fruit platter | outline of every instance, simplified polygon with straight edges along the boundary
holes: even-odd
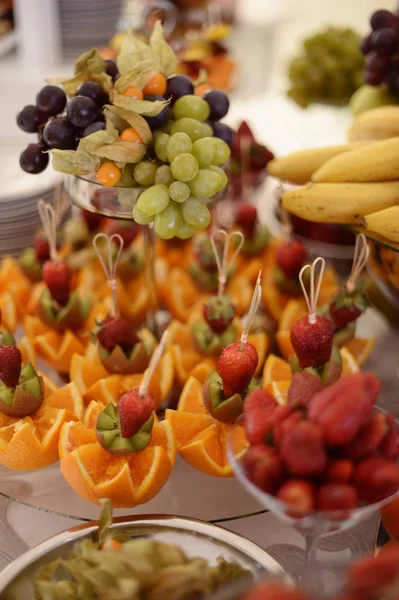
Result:
[[[92,48],[77,59],[71,78],[52,78],[37,94],[35,103],[24,107],[16,114],[18,127],[37,138],[20,153],[20,168],[34,177],[50,167],[64,176],[51,201],[37,203],[41,226],[21,256],[6,255],[0,259],[0,478],[4,497],[63,516],[93,521],[102,509],[100,524],[77,530],[26,557],[0,583],[12,599],[23,584],[15,575],[36,565],[35,597],[56,598],[65,590],[78,599],[83,565],[98,566],[99,582],[89,568],[84,583],[92,597],[101,597],[96,585],[109,586],[109,598],[218,598],[219,586],[232,586],[229,598],[307,600],[325,592],[316,550],[320,537],[345,531],[381,514],[393,543],[376,558],[366,557],[340,573],[341,590],[352,600],[381,600],[395,597],[399,573],[398,534],[391,522],[399,518],[399,425],[391,397],[395,392],[397,337],[373,304],[368,273],[382,271],[392,289],[398,288],[399,109],[388,81],[396,55],[386,30],[399,37],[399,16],[381,9],[371,16],[372,33],[363,40],[349,29],[343,33],[331,28],[305,43],[305,54],[291,63],[289,97],[304,108],[311,103],[351,104],[354,114],[345,143],[305,149],[286,155],[277,155],[245,119],[230,127],[228,96],[201,73],[197,79],[185,76],[185,64],[165,38],[161,21],[156,21],[147,39],[127,32],[111,59]],[[220,549],[212,566],[200,555],[152,541],[151,530],[191,529],[218,540],[198,519],[218,522],[269,513],[305,538],[305,562],[297,589],[263,550],[259,553],[259,574],[253,567],[256,553],[250,544],[241,559]],[[347,245],[350,266],[343,272],[298,237],[295,218],[318,225],[347,227],[352,243]],[[326,44],[330,50],[324,64],[345,62],[346,89],[326,78],[305,90],[298,75],[314,70],[315,54]],[[128,562],[133,556],[152,574],[144,579]],[[375,93],[367,96],[364,86],[384,86],[378,107]],[[149,555],[159,558],[159,577],[154,579],[154,564],[145,565]],[[276,230],[267,216],[277,206],[280,222]],[[178,596],[175,573],[187,591]],[[62,554],[67,580],[55,559]],[[380,329],[366,326],[375,319],[385,325]],[[389,573],[384,580],[371,575],[379,570]],[[113,566],[113,577],[106,576],[108,559]],[[370,588],[361,578],[370,570]],[[161,519],[149,513],[181,516]],[[279,577],[256,582],[271,572]],[[127,563],[130,576],[121,577]]]

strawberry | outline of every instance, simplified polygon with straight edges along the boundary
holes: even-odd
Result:
[[[217,369],[219,374],[222,379],[224,393],[226,397],[230,397],[235,393],[243,393],[249,385],[258,365],[258,355],[254,346],[248,342],[244,344],[241,350],[241,342],[230,344],[223,350],[219,360]]]
[[[256,207],[246,202],[242,202],[239,206],[236,212],[235,219],[235,224],[240,227],[245,235],[250,238],[252,237],[255,231],[257,223],[258,217],[257,211]]]
[[[20,350],[15,346],[10,346],[2,345],[0,348],[0,380],[5,386],[13,388],[18,384],[21,371],[22,361],[22,356]]]
[[[383,598],[382,592],[391,584],[395,583],[399,576],[399,544],[396,544],[376,556],[372,554],[362,558],[349,566],[348,573],[348,583],[349,591],[355,594],[359,594],[360,598]],[[397,598],[397,594],[388,597]]]
[[[72,275],[72,272],[69,266],[65,263],[61,261],[57,261],[47,260],[43,266],[43,279],[47,286],[53,299],[62,306],[66,305],[69,299]]]
[[[254,484],[265,492],[271,494],[275,493],[284,480],[284,468],[276,450],[262,444],[250,446],[243,458],[243,465],[248,477]]]
[[[278,491],[276,495],[278,499],[294,508],[299,509],[300,512],[310,512],[314,510],[315,506],[315,489],[314,485],[307,481],[299,479],[288,479]]]
[[[50,254],[49,245],[47,240],[40,231],[35,236],[33,242],[34,249],[36,258],[38,262],[42,263],[46,261],[50,258]]]
[[[88,227],[91,232],[97,231],[102,223],[103,218],[100,214],[90,212],[84,209],[81,209],[80,212],[81,215]]]
[[[380,391],[381,383],[375,375],[369,373],[357,372],[341,379],[336,383],[317,393],[312,399],[309,406],[308,417],[311,421],[320,425],[323,431],[324,439],[327,444],[335,446],[344,446],[350,443],[358,434],[363,426],[369,421],[373,407]]]
[[[304,371],[299,373],[295,373],[292,379],[290,387],[288,391],[288,404],[293,408],[305,408],[315,394],[324,388],[324,386],[319,377],[314,373],[308,371]]]
[[[284,419],[280,422],[275,425],[273,433],[274,440],[277,445],[280,446],[285,435],[289,433],[298,423],[304,419],[304,415],[301,411],[297,410],[297,411],[292,412]]]
[[[148,420],[155,409],[155,402],[152,394],[148,391],[142,398],[140,395],[139,388],[134,388],[123,395],[120,399],[118,405],[118,409],[120,421],[121,437],[129,438],[136,434]]]
[[[386,420],[388,427],[388,431],[379,449],[383,457],[395,461],[399,458],[399,429],[397,423],[392,415],[386,415]]]
[[[338,511],[355,509],[358,505],[358,502],[356,490],[352,485],[341,483],[327,483],[318,489],[316,493],[316,506],[319,511]]]
[[[325,478],[328,482],[345,483],[349,482],[352,478],[354,471],[354,467],[353,463],[349,460],[343,459],[338,459],[336,460],[331,460],[327,466],[326,470],[324,474]]]
[[[302,243],[298,240],[294,238],[291,238],[279,244],[275,252],[275,258],[277,267],[280,269],[287,278],[297,278],[302,267],[307,260],[308,256],[307,252]]]
[[[361,281],[357,282],[353,293],[349,293],[346,288],[338,291],[333,297],[329,305],[329,313],[333,322],[335,327],[339,329],[345,327],[359,318],[366,309],[369,303],[367,297],[363,291],[363,285]]]
[[[372,415],[370,419],[359,432],[357,436],[344,450],[345,456],[354,461],[358,461],[363,459],[376,453],[388,431],[388,425],[385,414],[377,413],[379,414]]]
[[[267,580],[257,584],[256,586],[251,588],[241,600],[310,600],[310,596],[302,590],[285,587],[282,583]]]
[[[290,339],[301,368],[313,366],[318,366],[329,361],[331,355],[333,342],[333,326],[331,322],[327,317],[321,316],[315,316],[315,323],[311,323],[308,316],[305,316],[291,327]]]
[[[282,421],[290,414],[291,410],[287,405],[279,406],[275,399],[262,389],[256,389],[249,394],[244,401],[243,410],[245,421],[245,430],[249,444],[255,444],[268,443],[268,437],[272,432],[273,427],[278,423]]]
[[[123,319],[119,317],[108,316],[100,325],[100,329],[97,333],[97,339],[101,346],[110,352],[117,346],[121,347],[125,354],[129,354],[139,339],[137,335],[132,329],[130,325]]]
[[[282,439],[280,447],[281,456],[286,467],[292,475],[299,476],[310,476],[322,474],[328,461],[323,442],[323,430],[317,425],[308,421],[302,421],[293,427]]]
[[[233,321],[235,314],[235,308],[228,295],[222,296],[212,296],[203,304],[203,315],[206,321],[214,333],[218,335],[222,334]]]
[[[122,237],[123,241],[123,246],[125,249],[128,248],[137,236],[140,228],[137,224],[132,221],[125,221],[117,219],[111,219],[107,221],[104,230],[105,233],[110,236],[118,234]]]
[[[380,501],[394,494],[399,488],[399,465],[393,461],[378,457],[371,457],[363,461],[356,466],[354,480],[360,499],[370,504]]]

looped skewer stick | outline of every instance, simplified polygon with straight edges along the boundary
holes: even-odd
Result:
[[[141,384],[139,389],[139,393],[140,397],[144,397],[148,390],[149,385],[155,370],[165,350],[168,340],[169,335],[168,330],[165,330],[158,345],[153,354],[148,368],[145,373]]]
[[[316,309],[319,295],[325,267],[325,260],[321,257],[317,257],[312,264],[308,264],[303,266],[299,274],[299,280],[307,306],[309,314],[308,317],[310,324],[316,324]],[[310,295],[307,291],[303,280],[304,274],[309,268],[310,272]],[[316,267],[320,263],[320,268],[317,280],[317,284],[315,288]]]
[[[252,323],[259,307],[261,299],[261,271],[260,269],[256,283],[247,317],[246,318],[245,326],[241,336],[240,342],[240,346],[239,350],[242,351],[244,346],[247,342]]]
[[[210,236],[213,251],[215,256],[218,272],[218,297],[221,297],[224,293],[225,288],[227,281],[228,272],[235,260],[244,242],[244,237],[242,233],[238,231],[234,231],[228,234],[225,230],[219,229]],[[239,242],[229,261],[229,251],[231,242],[234,236],[239,237]],[[220,255],[217,245],[216,239],[218,235],[224,237],[223,251]]]
[[[117,316],[118,312],[118,308],[116,288],[116,272],[118,264],[122,251],[124,243],[123,238],[118,234],[114,234],[109,236],[104,233],[98,233],[93,240],[93,245],[108,282],[111,292],[114,312],[114,316]],[[104,240],[106,244],[107,262],[103,258],[99,242],[100,238]],[[112,245],[116,240],[118,248],[115,258],[113,256],[113,247]]]
[[[71,204],[70,199],[62,183],[58,183],[55,189],[53,204],[55,213],[57,227],[61,226],[63,218],[68,210]]]
[[[359,234],[356,239],[352,269],[349,277],[346,283],[346,289],[349,294],[353,293],[357,280],[361,274],[368,260],[370,250],[368,245],[367,240],[364,234]]]
[[[48,203],[45,203],[43,199],[39,200],[37,207],[44,232],[44,233],[49,245],[49,251],[50,257],[52,261],[57,262],[58,258],[57,252],[56,241],[57,224],[55,211],[52,205]]]

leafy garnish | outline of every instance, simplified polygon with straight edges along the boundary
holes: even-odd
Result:
[[[84,150],[77,150],[79,151],[51,149],[52,161],[53,170],[74,175],[88,175],[97,171],[101,163],[100,159]]]
[[[170,101],[163,101],[159,100],[153,101],[139,100],[129,97],[117,94],[114,94],[112,98],[112,104],[118,107],[123,108],[129,111],[137,113],[141,115],[150,116],[157,116]]]
[[[110,120],[120,133],[126,128],[131,127],[135,129],[143,141],[144,144],[148,144],[152,138],[152,132],[146,120],[138,114],[136,113],[118,106],[106,105],[104,109],[107,125],[107,131],[108,129],[108,123]]]
[[[151,35],[150,42],[154,57],[158,59],[161,73],[167,77],[176,71],[178,61],[177,57],[172,49],[166,41],[164,37],[161,21],[158,20],[155,24]]]
[[[75,95],[76,91],[80,84],[88,80],[97,82],[106,92],[110,92],[112,85],[112,79],[106,72],[106,64],[100,55],[97,49],[93,47],[93,49],[81,55],[77,60],[75,64],[74,75],[72,78],[62,79],[49,79],[48,82],[62,85],[66,94],[71,97]]]

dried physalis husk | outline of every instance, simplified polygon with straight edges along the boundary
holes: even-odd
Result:
[[[156,116],[162,111],[165,106],[169,104],[169,101],[165,100],[166,101],[158,100],[153,101],[145,100],[138,100],[127,96],[116,94],[112,94],[112,103],[113,105],[141,115],[148,116]]]
[[[139,163],[144,157],[146,148],[145,145],[138,142],[117,141],[112,144],[102,146],[92,151],[92,154],[98,157],[107,159],[116,163],[120,168],[124,167],[126,163]]]
[[[81,139],[79,143],[77,151],[85,151],[90,153],[100,147],[111,144],[118,140],[118,134],[116,131],[112,132],[102,130],[93,133]]]
[[[122,94],[128,86],[134,86],[138,88],[143,88],[150,78],[153,73],[159,71],[159,61],[155,58],[150,58],[139,61],[133,69],[120,76],[115,82],[114,87],[118,94]]]
[[[137,38],[130,32],[125,37],[122,42],[120,50],[116,60],[117,66],[120,74],[123,75],[134,70],[141,61],[154,59],[154,55],[152,49],[146,44]]]
[[[71,97],[75,95],[78,87],[84,82],[88,80],[97,82],[106,92],[110,92],[112,85],[112,79],[106,72],[106,64],[100,55],[97,49],[95,48],[79,56],[75,64],[74,75],[72,78],[62,79],[48,79],[48,83],[61,84],[66,94]]]
[[[87,175],[97,171],[101,163],[100,159],[85,151],[81,150],[78,151],[53,149],[51,152],[53,170],[74,175]]]
[[[117,106],[109,105],[105,105],[104,112],[107,123],[107,132],[109,128],[108,124],[109,120],[114,126],[120,132],[129,127],[134,128],[138,133],[144,144],[148,144],[152,138],[152,132],[147,122],[143,117],[136,113]]]
[[[153,51],[154,58],[157,58],[160,64],[160,71],[167,77],[173,74],[176,70],[178,60],[174,52],[167,42],[164,37],[161,21],[158,20],[155,24],[150,39],[150,45]]]

